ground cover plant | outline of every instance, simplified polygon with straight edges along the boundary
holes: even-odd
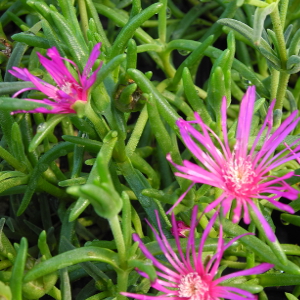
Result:
[[[300,208],[300,119],[299,115],[300,81],[300,6],[297,0],[185,0],[1,0],[0,5],[0,234],[0,299],[15,300],[38,299],[76,300],[125,299],[159,300],[280,299],[296,300],[300,295],[300,248],[299,244]]]

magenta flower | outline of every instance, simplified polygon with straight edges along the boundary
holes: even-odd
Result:
[[[63,60],[67,61],[74,66],[77,71],[78,69],[77,65],[71,60],[61,57],[57,49],[54,47],[47,50],[48,59],[39,53],[37,54],[41,63],[55,81],[57,86],[52,85],[31,74],[26,68],[23,69],[16,67],[9,71],[13,76],[25,81],[31,81],[36,87],[22,89],[13,95],[13,98],[25,91],[34,89],[42,92],[48,96],[51,100],[47,99],[40,100],[32,99],[23,99],[28,101],[32,101],[45,104],[52,106],[51,110],[41,107],[28,111],[19,110],[12,113],[26,112],[37,113],[65,114],[70,113],[76,113],[73,107],[77,100],[78,101],[87,102],[89,88],[94,84],[97,74],[101,68],[102,62],[99,66],[93,73],[92,68],[96,60],[100,54],[100,43],[95,45],[81,75],[78,71],[78,79],[77,81],[64,64]]]
[[[185,238],[189,236],[190,229],[191,228],[182,221],[176,221],[176,227],[173,227],[172,225],[171,232],[174,237],[177,233],[181,238]]]
[[[190,234],[187,241],[186,252],[181,247],[178,231],[175,229],[175,239],[178,250],[178,254],[175,253],[162,231],[161,224],[157,213],[159,233],[149,224],[161,249],[165,256],[169,264],[167,266],[154,257],[143,243],[137,234],[132,235],[134,240],[139,242],[139,246],[145,256],[152,261],[157,270],[157,278],[151,283],[151,287],[162,293],[156,296],[142,295],[125,292],[121,293],[122,295],[136,299],[143,300],[167,300],[171,299],[178,300],[217,300],[221,298],[236,300],[257,299],[256,296],[245,290],[227,285],[223,281],[239,276],[244,276],[258,274],[265,272],[274,266],[268,263],[263,263],[247,270],[240,271],[217,278],[216,277],[218,270],[224,251],[236,241],[244,235],[236,237],[226,244],[224,244],[222,226],[220,226],[220,233],[216,253],[210,257],[202,258],[203,254],[204,245],[210,230],[218,214],[214,215],[205,229],[200,240],[198,251],[195,250],[195,231],[198,224],[197,215],[197,206],[195,206],[192,213]],[[176,221],[173,213],[172,218],[173,227],[176,228]],[[137,271],[144,277],[150,278],[145,272]]]
[[[255,98],[255,87],[251,86],[247,91],[242,100],[239,114],[235,145],[231,151],[227,135],[226,100],[224,96],[221,110],[223,141],[204,123],[199,115],[195,112],[195,121],[178,120],[177,124],[184,142],[188,148],[199,162],[199,165],[188,161],[183,161],[183,167],[172,162],[170,155],[166,157],[180,172],[175,174],[193,181],[193,185],[197,183],[207,184],[224,190],[221,196],[207,206],[204,211],[205,213],[221,204],[225,216],[231,207],[233,200],[236,200],[234,212],[233,222],[239,222],[243,213],[243,219],[246,224],[250,224],[249,207],[255,212],[266,231],[267,237],[272,241],[276,240],[274,233],[257,206],[253,202],[254,198],[267,200],[281,210],[294,213],[293,209],[289,206],[278,202],[278,198],[283,197],[293,200],[297,198],[298,191],[287,184],[284,180],[293,176],[295,172],[290,172],[280,177],[269,175],[271,171],[282,164],[300,157],[300,144],[291,151],[283,150],[274,155],[275,150],[294,129],[300,120],[297,116],[297,111],[292,112],[271,135],[275,99],[271,104],[268,110],[266,118],[251,147],[249,145],[249,141]],[[263,142],[260,150],[255,151],[259,141]],[[183,199],[186,193],[176,202],[172,209]],[[219,145],[219,148],[215,146],[212,136]],[[299,140],[288,146],[293,147]],[[197,130],[193,125],[197,125]]]

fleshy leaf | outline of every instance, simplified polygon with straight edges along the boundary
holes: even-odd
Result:
[[[261,37],[264,26],[264,22],[268,14],[272,13],[272,12],[277,5],[277,2],[274,2],[263,8],[257,8],[255,11],[253,23],[253,41],[255,45],[259,45],[261,41]]]
[[[7,97],[0,97],[0,109],[5,110],[12,110],[10,111],[19,110],[30,110],[35,109],[41,107],[43,107],[50,110],[52,107],[49,105],[32,101],[27,101],[24,99],[19,99]]]
[[[293,74],[299,72],[300,70],[300,57],[296,55],[291,55],[293,56],[290,56],[287,62],[287,71],[289,74]]]
[[[285,293],[286,296],[288,300],[298,300],[298,298],[294,296],[294,295],[289,293]]]
[[[261,36],[259,42],[255,41],[255,33],[253,29],[247,25],[242,22],[236,20],[223,18],[217,21],[217,22],[221,24],[229,27],[233,29],[241,34],[252,43],[260,51],[262,55],[266,57],[278,71],[280,68],[280,61],[276,56],[275,52],[274,51],[270,46],[268,42],[262,37]]]

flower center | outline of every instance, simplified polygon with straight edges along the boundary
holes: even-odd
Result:
[[[60,101],[65,102],[72,103],[76,101],[76,100],[80,100],[84,101],[84,99],[82,99],[82,88],[79,84],[74,81],[75,82],[72,82],[66,79],[62,82],[64,83],[59,86],[59,89],[56,94]]]
[[[190,273],[186,275],[182,276],[180,282],[178,286],[178,296],[183,298],[187,298],[190,300],[208,300],[212,298],[207,294],[209,290],[208,284],[202,280],[198,273],[194,272],[195,273]]]
[[[227,164],[223,170],[223,177],[226,184],[227,190],[231,192],[235,196],[243,196],[251,194],[255,192],[257,185],[257,176],[253,168],[252,161],[248,158],[244,159],[238,158],[234,158],[229,160]]]
[[[68,81],[64,81],[64,84],[61,88],[65,93],[70,94],[73,92],[73,83],[72,83]]]
[[[70,95],[75,94],[77,94],[79,90],[83,89],[82,88],[78,83],[74,82],[72,82],[65,80],[63,86],[61,88],[65,93]]]

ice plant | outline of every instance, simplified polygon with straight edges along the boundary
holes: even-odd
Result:
[[[57,49],[53,47],[47,50],[47,54],[50,59],[43,56],[39,53],[37,54],[42,65],[54,80],[58,86],[54,86],[31,74],[26,68],[23,69],[16,67],[9,71],[13,76],[25,81],[30,81],[36,86],[34,87],[26,88],[19,91],[12,96],[15,97],[21,93],[28,90],[38,90],[48,96],[52,100],[46,99],[41,100],[31,99],[24,99],[27,100],[45,104],[53,106],[51,110],[41,107],[28,111],[19,110],[12,113],[26,112],[37,113],[65,114],[70,113],[77,113],[74,109],[74,104],[78,101],[87,102],[89,89],[94,83],[102,64],[92,73],[92,68],[96,60],[100,54],[100,43],[95,45],[92,51],[82,74],[78,73],[78,80],[74,78],[74,77],[65,65],[63,60],[67,61],[78,70],[77,65],[71,60],[61,57]]]
[[[250,224],[249,207],[254,211],[265,229],[268,238],[272,241],[277,240],[271,228],[252,199],[265,199],[280,209],[291,213],[295,212],[290,206],[277,202],[278,198],[283,197],[293,200],[297,198],[298,191],[286,183],[284,180],[293,176],[295,172],[291,172],[279,177],[269,174],[272,170],[289,161],[300,157],[300,144],[291,151],[285,149],[275,154],[275,150],[294,129],[300,120],[297,116],[297,111],[292,112],[272,134],[274,99],[268,110],[267,115],[251,147],[249,145],[250,132],[254,108],[255,96],[255,87],[251,86],[247,91],[243,98],[241,103],[236,134],[236,141],[232,150],[229,145],[227,130],[226,105],[226,97],[223,98],[221,110],[223,141],[205,124],[199,115],[195,112],[195,121],[178,120],[177,124],[184,142],[191,152],[199,162],[199,164],[187,161],[183,161],[183,166],[177,165],[172,162],[170,155],[167,157],[179,171],[176,175],[189,179],[194,183],[204,183],[222,189],[223,193],[205,208],[204,212],[207,212],[221,204],[224,215],[228,212],[232,205],[233,200],[235,200],[233,222],[239,222],[242,216],[246,224]],[[256,149],[258,142],[262,142],[260,149]],[[178,199],[173,207],[182,200],[183,196]],[[213,137],[219,146],[214,146]],[[294,146],[299,141],[295,141],[289,147]]]
[[[176,221],[176,228],[174,227],[171,228],[171,232],[174,237],[176,233],[177,234],[180,236],[178,237],[186,237],[184,238],[188,237],[190,231],[190,227],[187,225],[182,221]],[[177,230],[177,233],[174,231]]]
[[[264,263],[249,269],[236,272],[217,278],[217,273],[224,251],[242,236],[235,237],[225,245],[222,235],[222,226],[220,226],[220,233],[215,254],[203,258],[203,252],[205,243],[210,230],[218,214],[214,215],[205,229],[199,242],[199,247],[197,252],[195,245],[195,231],[198,224],[197,213],[197,206],[195,206],[192,213],[190,233],[187,242],[186,251],[181,248],[180,241],[180,237],[178,231],[174,229],[174,235],[179,254],[175,253],[167,239],[163,233],[160,221],[157,214],[159,233],[149,224],[161,249],[165,256],[168,262],[168,266],[157,259],[151,253],[143,243],[137,234],[133,235],[133,240],[139,242],[139,246],[145,256],[152,261],[157,271],[157,277],[151,284],[152,287],[161,293],[155,296],[137,294],[125,292],[122,295],[136,299],[145,300],[153,300],[151,299],[164,300],[172,299],[179,300],[217,300],[221,298],[236,300],[257,299],[255,295],[242,289],[228,285],[223,281],[239,276],[244,276],[258,274],[265,272],[274,266],[268,263]],[[173,213],[172,218],[172,225],[176,229],[177,225]],[[149,278],[145,272],[137,271],[144,277]]]

